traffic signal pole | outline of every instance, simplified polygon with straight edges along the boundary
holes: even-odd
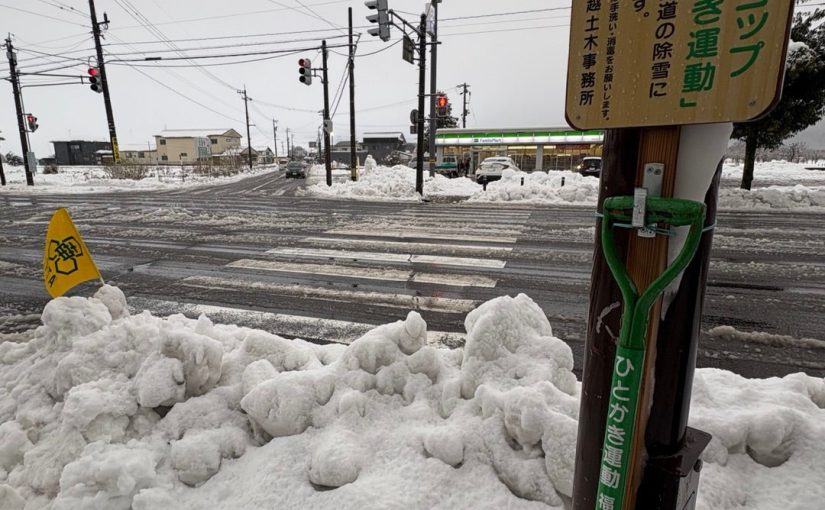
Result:
[[[115,164],[119,163],[120,157],[114,118],[104,61],[101,43],[101,37],[100,24],[97,19],[94,0],[89,0],[90,13],[96,50],[98,67],[100,73],[101,83],[103,91],[105,108],[106,112],[113,160]],[[108,18],[104,21],[108,26]]]
[[[331,160],[330,143],[330,135],[328,126],[329,122],[329,104],[328,81],[328,64],[327,66],[328,56],[327,45],[326,40],[322,40],[322,63],[323,67],[322,72],[324,96],[324,108],[323,112],[324,118],[324,140],[325,156],[326,182],[328,186],[332,186]]]
[[[426,15],[422,14],[420,18],[419,33],[419,85],[418,108],[417,137],[417,155],[416,178],[416,192],[423,196],[423,175],[424,153],[424,122],[426,67]]]
[[[351,181],[357,181],[356,140],[355,107],[355,93],[354,76],[355,54],[355,47],[353,43],[353,30],[352,7],[348,8],[349,36],[349,69],[350,117],[350,157]]]
[[[10,78],[12,85],[19,132],[21,141],[21,147],[23,154],[25,172],[27,185],[34,186],[33,176],[30,170],[29,161],[29,146],[27,133],[24,121],[24,115],[22,102],[22,98],[19,81],[19,75],[17,71],[17,59],[11,38],[11,34],[5,39],[10,72]]]
[[[430,94],[430,117],[428,139],[429,165],[429,170],[431,174],[435,171],[436,161],[436,155],[435,138],[437,126],[436,104],[437,82],[437,59],[438,41],[437,37],[438,7],[440,0],[431,0],[430,4],[433,11],[433,28],[431,46]]]

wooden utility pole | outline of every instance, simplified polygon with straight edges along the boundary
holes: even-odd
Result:
[[[120,162],[120,156],[112,105],[111,100],[101,42],[101,31],[100,24],[97,19],[94,0],[89,0],[89,6],[96,51],[97,61],[104,98],[104,102],[110,139],[113,161],[116,164]],[[109,21],[107,16],[104,12],[104,25],[108,28]]]
[[[250,124],[248,107],[248,103],[250,100],[247,94],[246,86],[244,84],[244,89],[237,91],[242,97],[244,101],[246,120],[246,125],[248,148],[247,152],[248,160],[248,166],[251,171],[253,167],[252,154],[252,144],[250,128]]]
[[[10,78],[12,85],[19,132],[20,136],[22,153],[27,184],[33,187],[34,183],[30,165],[34,164],[29,162],[30,154],[27,132],[25,125],[22,98],[22,94],[20,89],[19,76],[17,69],[17,59],[10,33],[6,41],[5,39],[10,72]]]
[[[278,151],[277,134],[277,130],[278,128],[276,119],[272,119],[273,124],[274,142],[274,155],[276,159],[278,156]]]
[[[325,158],[326,182],[328,186],[332,185],[331,157],[330,144],[331,143],[330,134],[332,127],[329,112],[328,69],[328,53],[326,40],[322,40],[322,66],[323,64],[322,74],[324,94],[324,108],[323,112],[324,120],[324,144]]]

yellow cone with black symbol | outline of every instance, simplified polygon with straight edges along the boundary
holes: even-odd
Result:
[[[89,251],[65,208],[60,208],[54,213],[48,226],[43,261],[43,268],[44,284],[51,297],[59,297],[78,284],[93,279],[102,279],[99,271],[93,260]]]

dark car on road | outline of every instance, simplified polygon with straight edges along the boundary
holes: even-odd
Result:
[[[299,161],[290,161],[286,166],[286,170],[285,177],[306,178],[306,171],[304,163]]]
[[[578,167],[578,171],[585,176],[589,176],[600,177],[602,160],[601,157],[585,157],[582,162]]]

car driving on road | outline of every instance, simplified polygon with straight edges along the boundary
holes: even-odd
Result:
[[[511,158],[507,157],[491,157],[483,160],[475,172],[476,182],[480,184],[484,184],[492,181],[501,179],[503,171],[507,169],[511,169],[517,172],[520,170]]]
[[[306,169],[304,163],[300,161],[291,161],[286,165],[286,170],[285,177],[306,178]]]

